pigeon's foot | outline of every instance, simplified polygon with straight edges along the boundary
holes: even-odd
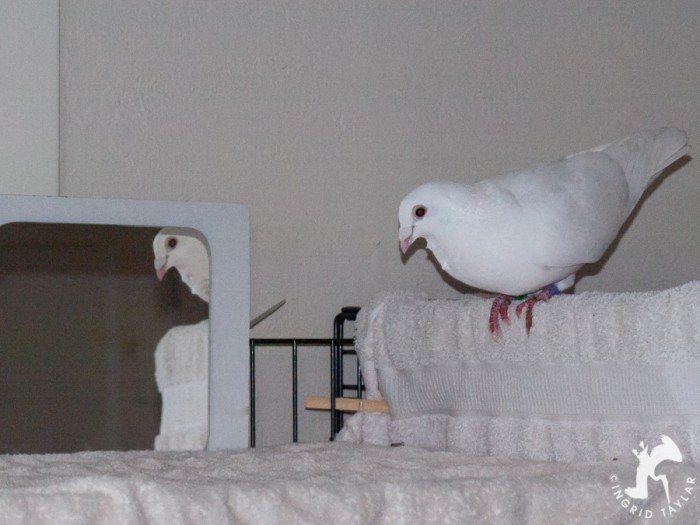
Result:
[[[516,314],[519,319],[521,316],[524,309],[525,311],[525,321],[526,333],[529,335],[533,322],[533,309],[535,304],[539,302],[547,302],[551,297],[560,293],[560,291],[556,285],[550,284],[539,291],[531,295],[516,306]]]
[[[509,323],[508,308],[513,298],[507,295],[499,294],[494,300],[492,304],[489,320],[489,331],[493,337],[497,339],[500,334],[500,321],[502,320],[507,324]]]

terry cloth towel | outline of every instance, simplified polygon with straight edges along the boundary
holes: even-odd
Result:
[[[209,324],[208,319],[197,324],[173,327],[160,339],[155,352],[155,368],[156,382],[162,397],[162,409],[160,433],[155,437],[154,450],[203,450],[206,446],[208,431],[208,396]]]
[[[436,300],[401,292],[379,294],[368,307],[361,309],[356,326],[356,343],[369,399],[385,398],[390,407],[390,416],[359,414],[350,419],[340,440],[380,443],[397,442],[433,449],[460,451],[475,455],[497,455],[511,458],[568,461],[604,460],[624,455],[642,439],[651,441],[666,433],[697,462],[700,458],[700,280],[667,291],[631,293],[586,293],[557,296],[534,307],[534,324],[528,337],[522,320],[517,318],[511,305],[511,325],[503,325],[500,340],[494,340],[487,330],[491,299],[471,294],[459,300]]]

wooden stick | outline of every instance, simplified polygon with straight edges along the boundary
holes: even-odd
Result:
[[[389,412],[388,404],[383,400],[376,400],[352,398],[342,398],[336,398],[336,409],[345,412],[364,412],[387,413]],[[330,397],[316,396],[307,396],[305,399],[305,408],[313,410],[330,410],[331,406],[331,401]]]

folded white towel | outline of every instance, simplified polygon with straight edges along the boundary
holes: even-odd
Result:
[[[517,458],[571,461],[610,459],[626,452],[642,439],[652,440],[666,433],[697,460],[700,456],[700,376],[700,282],[693,282],[661,292],[621,293],[587,293],[559,296],[535,307],[533,328],[528,338],[521,320],[512,315],[511,326],[504,326],[502,338],[495,342],[486,328],[491,299],[471,295],[459,300],[434,300],[401,292],[380,294],[368,307],[361,310],[357,324],[357,346],[369,397],[387,399],[392,417],[361,415],[349,426],[364,429],[363,439],[380,443],[387,435],[390,441],[437,449],[458,450],[477,455],[504,455]],[[376,433],[381,421],[388,428]],[[347,432],[340,439],[352,439]]]

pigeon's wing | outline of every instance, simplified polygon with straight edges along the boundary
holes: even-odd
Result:
[[[205,275],[201,272],[191,274],[187,273],[181,277],[183,282],[189,286],[192,292],[198,296],[206,302],[210,302],[210,283],[208,273]],[[208,267],[201,269],[208,272]]]
[[[613,240],[626,217],[628,193],[627,183],[621,168],[610,156],[599,152],[584,152],[552,163],[542,164],[526,170],[514,170],[492,180],[503,191],[510,192],[518,205],[521,219],[515,227],[519,229],[524,244],[522,250],[526,251],[543,266],[558,267],[573,267],[598,260]]]
[[[184,283],[190,287],[193,293],[197,295],[208,303],[210,299],[210,269],[208,252],[203,244],[193,239],[187,240],[191,243],[187,246],[186,260],[178,264],[178,270]]]
[[[623,169],[629,186],[628,215],[632,211],[646,189],[659,175],[668,166],[685,155],[689,150],[686,133],[676,128],[666,127],[657,129],[639,132],[615,143],[595,148],[614,158]]]
[[[637,133],[617,142],[569,156],[557,162],[538,166],[519,181],[512,183],[518,199],[531,217],[525,223],[540,224],[545,234],[539,237],[543,263],[554,266],[566,266],[597,261],[613,241],[622,225],[637,204],[645,190],[665,168],[686,154],[688,150],[686,133],[675,128],[666,127]]]

